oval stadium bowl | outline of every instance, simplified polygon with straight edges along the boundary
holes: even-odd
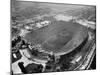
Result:
[[[70,22],[60,21],[56,21],[47,26],[41,28],[37,30],[34,30],[29,33],[25,36],[25,39],[33,45],[40,44],[41,44],[43,50],[44,50],[48,53],[52,52],[57,56],[65,54],[70,52],[74,50],[74,48],[78,47],[84,40],[87,36],[88,35],[88,31],[87,33],[88,29],[87,28],[77,23]]]

